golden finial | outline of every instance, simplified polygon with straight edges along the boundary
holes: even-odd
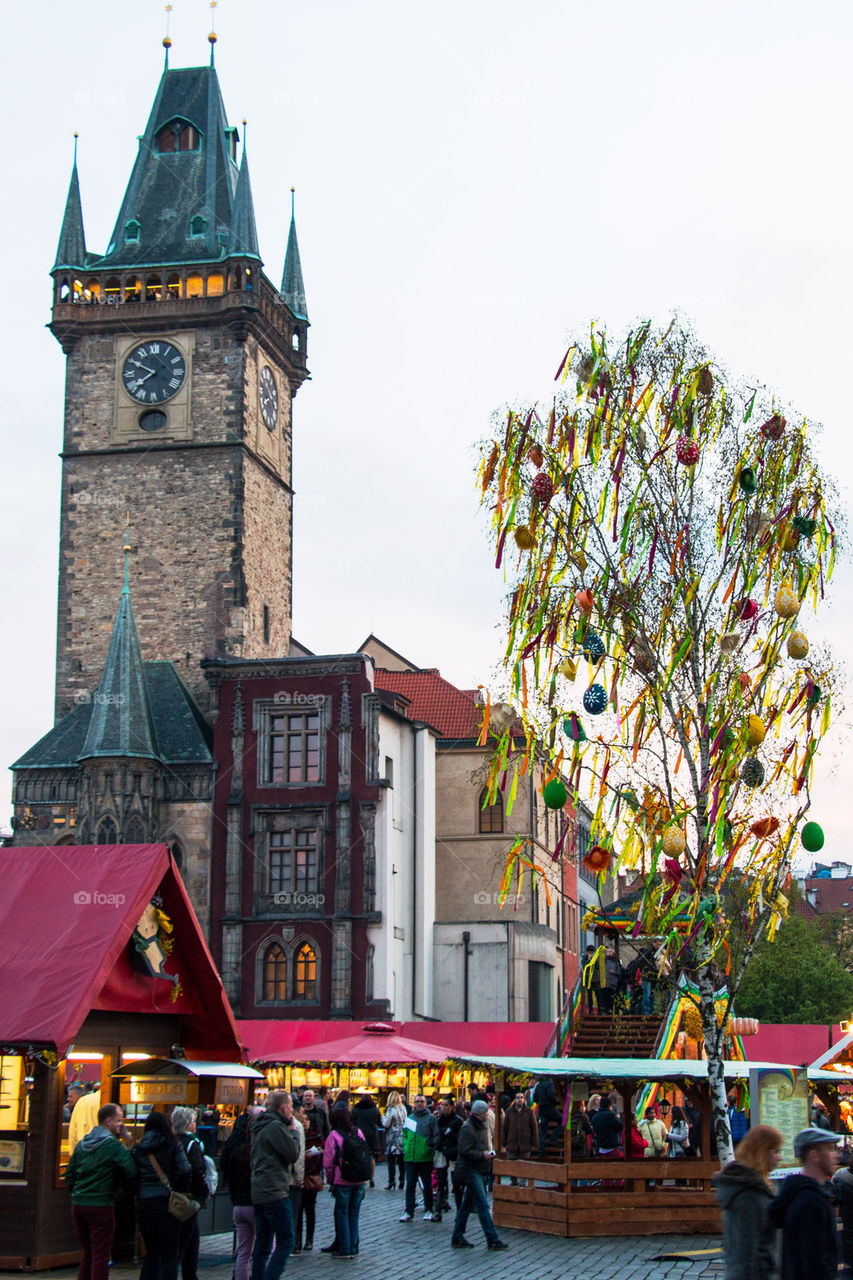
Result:
[[[173,9],[171,4],[165,5],[166,21],[166,33],[162,41],[162,44],[165,50],[165,65],[168,70],[168,64],[169,50],[172,46],[172,42],[170,36],[170,15]]]
[[[213,65],[214,53],[214,47],[217,40],[217,35],[215,29],[215,10],[218,6],[217,0],[209,0],[209,5],[211,12],[211,28],[208,37],[211,47],[211,66]]]

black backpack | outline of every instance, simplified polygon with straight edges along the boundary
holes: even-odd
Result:
[[[340,1167],[341,1176],[346,1182],[355,1183],[361,1183],[369,1181],[373,1174],[373,1157],[366,1141],[356,1133],[342,1135]]]

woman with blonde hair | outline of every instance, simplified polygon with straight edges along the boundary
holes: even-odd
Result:
[[[717,1200],[723,1210],[723,1235],[726,1280],[769,1280],[778,1273],[776,1238],[776,1229],[769,1223],[768,1210],[775,1194],[769,1176],[779,1163],[783,1141],[782,1133],[771,1126],[760,1124],[751,1128],[735,1150],[735,1159],[727,1164],[713,1179]]]
[[[382,1123],[386,1133],[385,1151],[388,1169],[388,1182],[386,1190],[395,1190],[395,1170],[397,1173],[399,1189],[405,1190],[403,1156],[403,1127],[408,1116],[400,1092],[392,1091],[388,1095],[386,1108]]]

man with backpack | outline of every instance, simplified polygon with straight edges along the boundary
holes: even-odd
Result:
[[[293,1167],[299,1156],[299,1141],[294,1125],[291,1095],[284,1091],[273,1091],[267,1097],[265,1110],[256,1118],[251,1130],[251,1194],[254,1207],[256,1232],[251,1267],[251,1280],[279,1280],[294,1245],[294,1222],[288,1191],[295,1177]]]
[[[410,1222],[414,1217],[416,1187],[419,1179],[423,1188],[425,1212],[423,1221],[433,1221],[433,1207],[434,1201],[432,1179],[434,1155],[439,1143],[438,1123],[436,1117],[428,1111],[425,1095],[419,1094],[413,1100],[413,1111],[403,1125],[403,1154],[406,1177],[405,1190],[405,1210],[399,1221]]]

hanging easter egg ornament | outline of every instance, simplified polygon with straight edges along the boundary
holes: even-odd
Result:
[[[786,646],[789,657],[796,660],[801,660],[805,658],[809,651],[809,642],[803,631],[799,630],[794,630],[788,638]]]
[[[778,414],[773,414],[760,428],[761,435],[769,440],[776,441],[781,438],[785,430],[787,424],[785,418]]]
[[[708,396],[712,394],[714,387],[714,380],[711,371],[708,366],[704,366],[701,370],[697,382],[697,388],[701,396]]]
[[[606,708],[608,700],[606,691],[602,685],[596,683],[588,688],[583,697],[583,705],[585,710],[592,715],[600,715]]]
[[[754,470],[748,467],[741,467],[738,473],[738,484],[741,490],[748,496],[754,495],[757,489],[757,482]]]
[[[726,654],[731,654],[739,647],[742,641],[739,632],[727,632],[719,637],[719,644],[722,651]]]
[[[534,444],[530,449],[528,453],[528,458],[537,468],[541,468],[543,464],[544,458],[543,452],[541,448],[538,444]]]
[[[744,763],[741,770],[741,776],[742,780],[747,787],[754,788],[759,786],[764,782],[765,772],[764,767],[756,757],[750,757]]]
[[[490,713],[490,726],[493,732],[500,737],[512,723],[515,717],[515,713],[511,704],[500,702],[492,705]]]
[[[774,609],[779,616],[786,619],[795,616],[799,610],[799,600],[790,580],[786,579],[780,586],[774,597]]]
[[[780,539],[780,545],[783,552],[790,553],[794,553],[798,549],[800,538],[799,532],[797,531],[792,522],[791,526],[786,527],[782,532]]]
[[[590,629],[585,634],[582,641],[582,652],[589,662],[598,662],[605,654],[605,647],[601,639],[596,632]]]
[[[748,598],[742,600],[739,606],[739,616],[742,621],[750,621],[759,613],[759,605],[755,600]]]
[[[577,662],[566,657],[559,665],[558,670],[561,675],[573,682],[577,674]]]
[[[823,830],[819,824],[811,820],[803,826],[801,834],[801,843],[806,850],[812,853],[817,853],[823,848],[825,841],[825,836]]]
[[[755,821],[751,824],[749,829],[752,834],[759,838],[767,838],[773,834],[778,830],[780,824],[778,818],[773,816]]]
[[[544,473],[540,472],[533,480],[532,485],[532,492],[535,499],[542,505],[548,505],[553,497],[554,493],[554,485],[548,476]]]
[[[795,516],[792,521],[792,526],[800,536],[807,540],[812,537],[817,527],[817,522],[813,519],[801,516]]]
[[[543,792],[543,799],[546,806],[551,809],[559,809],[563,808],[568,797],[568,793],[566,787],[562,781],[557,778],[552,778],[545,786]]]
[[[599,874],[607,870],[612,856],[610,851],[600,845],[595,844],[588,851],[582,860],[582,865],[588,870],[594,873]]]
[[[578,591],[575,595],[575,601],[580,611],[585,614],[591,614],[594,603],[594,599],[592,591],[587,588]]]
[[[747,730],[747,747],[754,748],[761,745],[766,735],[766,728],[761,718],[755,715],[750,715],[747,720],[746,728]]]
[[[690,435],[680,435],[676,443],[676,457],[679,463],[685,466],[693,466],[698,460],[700,456],[700,449],[698,444]]]
[[[749,676],[746,672],[739,672],[736,678],[738,684],[744,693],[748,691],[751,686],[751,680]]]
[[[573,713],[563,720],[563,728],[566,735],[574,741],[579,742],[587,741],[587,737],[580,721],[577,715]]]
[[[807,693],[806,700],[807,705],[811,708],[815,707],[820,702],[822,695],[822,691],[821,686],[817,684],[813,684],[811,690]]]
[[[662,843],[663,851],[668,857],[677,858],[684,851],[686,844],[686,839],[683,831],[678,825],[669,825],[664,832]]]
[[[526,525],[520,525],[514,532],[514,539],[519,549],[523,551],[530,551],[535,545],[535,537]]]

